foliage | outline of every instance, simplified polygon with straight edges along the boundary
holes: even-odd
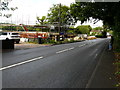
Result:
[[[48,21],[53,24],[56,23],[58,24],[58,22],[61,26],[70,25],[74,23],[74,21],[72,17],[70,12],[70,8],[67,6],[59,4],[55,4],[57,5],[52,5],[54,6],[50,8],[48,15]]]
[[[89,34],[92,29],[90,25],[80,25],[82,26],[77,26],[76,29],[78,30],[74,31],[78,34]]]
[[[102,34],[98,34],[100,35],[96,35],[95,37],[100,38],[107,38]]]
[[[104,24],[105,25],[110,27],[108,28],[111,28],[115,27],[119,25],[120,27],[120,15],[119,17],[120,12],[119,10],[120,6],[120,2],[112,3],[107,2],[103,3],[97,2],[93,3],[89,2],[84,3],[86,2],[76,2],[75,4],[71,4],[71,10],[72,14],[76,20],[77,22],[77,20],[81,20],[82,23],[85,21],[90,19],[91,16],[93,18],[97,20],[95,21],[102,20]],[[117,8],[119,9],[116,9]]]
[[[75,33],[75,31],[73,30],[68,30],[67,33]]]
[[[114,38],[114,49],[116,52],[120,52],[120,32],[115,32],[114,30],[113,34]]]
[[[42,32],[49,32],[51,30],[48,28],[44,28],[43,27]]]
[[[50,40],[49,43],[54,44],[55,42],[55,40]]]
[[[17,30],[15,26],[2,26],[2,28],[1,26],[2,30],[3,30],[16,31]]]
[[[76,33],[76,28],[72,27],[69,27],[67,31],[67,33]]]
[[[112,35],[113,35],[113,30],[109,30],[108,32]]]
[[[7,26],[0,26],[0,27],[3,31],[7,30],[8,31],[24,31],[24,29],[20,26],[14,26],[11,25]],[[36,29],[33,27],[28,27],[26,28],[30,31],[36,31],[37,29],[36,27]],[[40,29],[37,30],[40,31]]]
[[[38,21],[40,25],[43,25],[48,23],[47,20],[46,16],[42,16],[42,18],[38,17],[36,17],[37,19],[37,23]]]
[[[10,1],[6,0],[2,0],[4,1],[0,1],[0,16],[2,16],[8,18],[12,16],[12,14],[6,13],[6,14],[1,11],[15,11],[15,10],[19,8],[17,7],[9,7],[9,5]]]
[[[115,74],[117,79],[118,79],[118,84],[116,84],[116,87],[120,87],[120,53],[116,53],[115,51],[115,60],[113,64],[116,66],[116,70]]]
[[[120,8],[120,4],[119,6],[120,3],[107,3],[109,2],[102,3],[98,2],[100,3],[96,2],[95,3],[89,2],[84,3],[86,2],[76,2],[75,4],[71,4],[71,8],[72,14],[76,20],[81,20],[83,24],[83,22],[90,19],[90,17],[94,18],[95,19],[103,20],[104,25],[105,24],[108,24],[109,26],[113,25],[111,26],[115,25],[116,21],[118,21],[116,18],[120,17],[118,15],[118,13],[120,13],[118,9],[115,8]]]
[[[71,12],[71,13],[77,23],[78,20],[82,21],[80,22],[83,23],[85,21],[89,20],[91,16],[94,20],[95,19],[94,23],[95,23],[100,20],[102,20],[104,25],[104,29],[107,29],[105,30],[109,29],[113,30],[114,33],[113,34],[115,39],[114,40],[115,46],[113,46],[117,49],[120,49],[120,9],[119,11],[120,7],[120,2],[111,2],[113,3],[107,2],[102,3],[104,2],[77,2],[73,4],[72,3],[70,8]]]
[[[92,29],[94,30],[103,30],[103,27],[96,27],[94,28]]]

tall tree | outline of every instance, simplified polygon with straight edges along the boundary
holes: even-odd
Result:
[[[59,4],[55,4],[57,5],[52,5],[54,6],[50,8],[48,15],[48,21],[53,24],[54,23],[58,23],[62,26],[66,25],[70,25],[74,23],[74,21],[72,17],[70,12],[70,8],[68,6]]]
[[[83,22],[89,20],[90,18],[91,17],[95,19],[96,19],[95,24],[98,20],[102,20],[104,25],[109,26],[106,28],[109,28],[113,30],[114,36],[115,39],[114,39],[117,44],[116,47],[119,48],[120,51],[120,38],[119,40],[120,36],[120,2],[103,2],[105,3],[101,2],[77,2],[73,4],[71,4],[71,12],[76,22],[78,21],[76,20],[80,20],[83,24]]]
[[[120,11],[117,9],[115,8],[120,8],[120,2],[116,3],[110,3],[106,2],[102,3],[94,2],[95,3],[88,2],[84,3],[86,2],[76,2],[75,4],[71,4],[71,10],[72,14],[76,21],[78,20],[82,21],[82,23],[85,21],[90,19],[91,16],[93,18],[97,20],[95,22],[99,20],[102,20],[104,24],[107,24],[112,27],[113,26],[115,25],[116,21],[118,22],[120,18],[119,13],[120,15]]]

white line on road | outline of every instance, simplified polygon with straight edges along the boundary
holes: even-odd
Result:
[[[60,53],[68,51],[74,49],[74,47],[66,49],[56,52],[57,54]]]
[[[79,47],[85,46],[87,44],[82,44],[84,45],[80,45]]]
[[[42,57],[43,56],[32,59],[21,62],[7,66],[0,68],[0,71],[11,68],[17,66],[31,62],[44,58]]]
[[[61,53],[69,50],[70,49],[66,49],[62,50],[55,53]]]
[[[71,50],[75,48],[73,47],[71,48],[68,49]]]

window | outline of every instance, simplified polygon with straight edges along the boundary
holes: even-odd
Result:
[[[7,33],[2,33],[2,35],[7,35]]]
[[[12,33],[12,35],[18,35],[20,33]]]

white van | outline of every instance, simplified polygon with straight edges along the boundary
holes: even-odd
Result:
[[[0,32],[0,40],[6,40],[13,39],[15,41],[13,42],[19,43],[20,41],[20,37],[19,33],[13,32]]]

